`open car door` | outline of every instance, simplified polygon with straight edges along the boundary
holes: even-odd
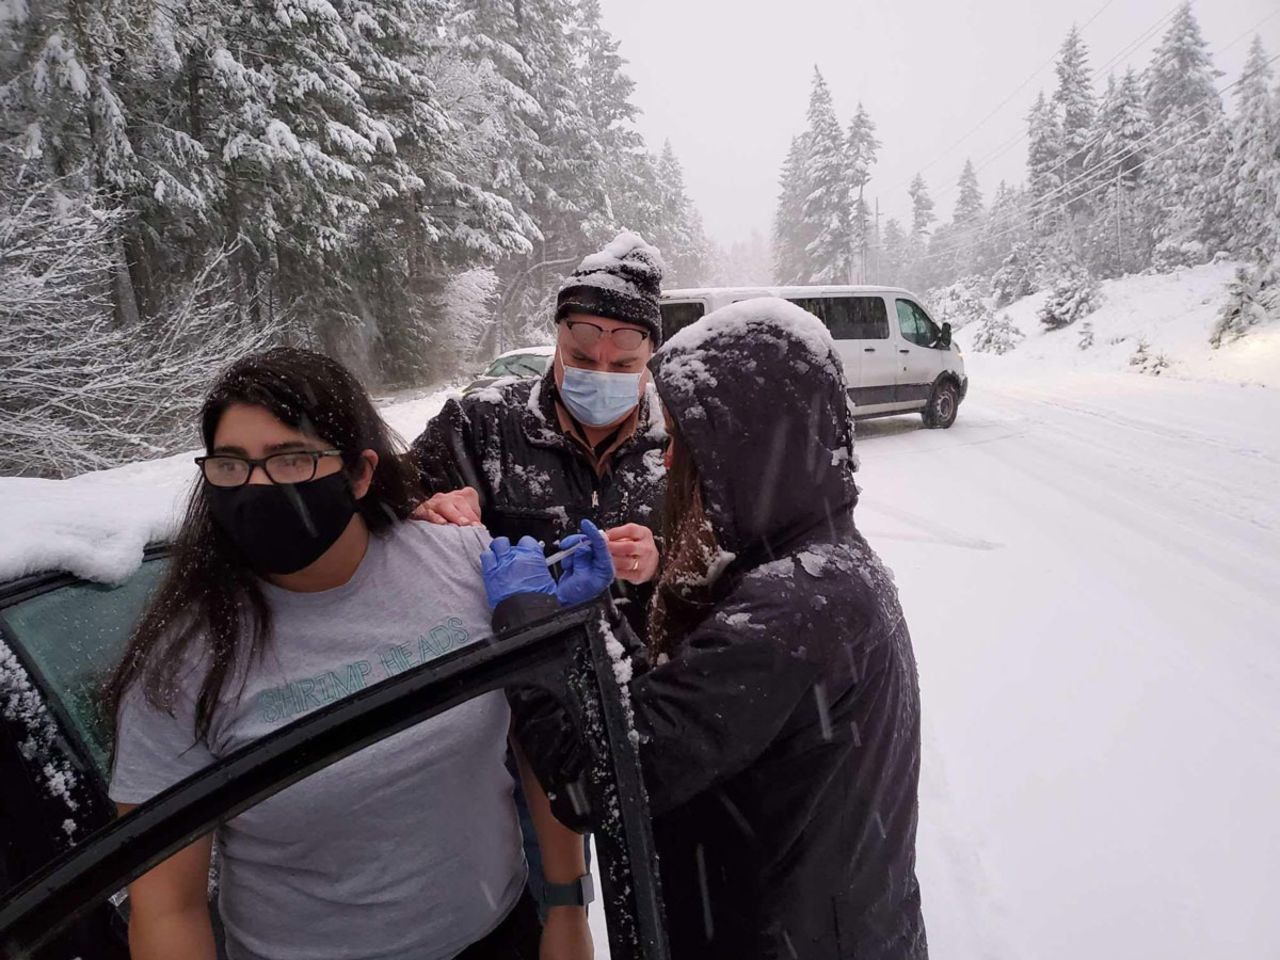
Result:
[[[639,759],[606,645],[608,613],[602,605],[569,610],[516,632],[470,646],[414,668],[318,710],[227,757],[98,830],[14,890],[0,890],[0,958],[68,960],[43,952],[82,918],[95,914],[131,881],[226,820],[337,761],[483,693],[510,686],[540,686],[554,692],[571,686],[581,699],[588,730],[581,733],[590,757],[583,785],[587,801],[596,810],[610,811],[594,838],[601,863],[598,873],[607,922],[612,960],[666,960],[668,953],[656,858]]]

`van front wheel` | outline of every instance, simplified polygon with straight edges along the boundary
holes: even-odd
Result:
[[[947,380],[943,380],[936,383],[926,408],[921,412],[926,427],[943,429],[951,427],[955,421],[958,411],[958,392],[954,384]]]

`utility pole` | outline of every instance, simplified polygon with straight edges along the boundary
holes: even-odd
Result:
[[[879,283],[881,278],[880,269],[881,242],[879,201],[877,196],[875,203],[875,232],[876,242],[875,249],[876,257],[874,274],[875,278],[874,282]]]
[[[1122,234],[1120,164],[1117,162],[1115,181],[1115,200],[1117,243],[1117,267],[1123,276],[1125,261]]]
[[[863,196],[865,183],[859,183],[858,214],[860,225],[861,240],[860,277],[860,282],[866,283],[867,251],[867,226]]]

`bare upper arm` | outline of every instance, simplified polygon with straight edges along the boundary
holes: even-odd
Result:
[[[212,833],[196,840],[141,876],[128,887],[133,915],[162,914],[185,911],[196,907],[205,908],[208,902],[208,880],[212,848]],[[117,803],[119,816],[127,815],[137,805]]]

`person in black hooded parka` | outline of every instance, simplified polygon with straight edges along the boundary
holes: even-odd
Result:
[[[651,613],[647,651],[619,620],[613,629],[639,653],[630,689],[660,863],[673,958],[798,958],[802,960],[912,960],[928,956],[915,863],[920,737],[918,679],[910,638],[890,575],[854,526],[853,433],[842,364],[824,327],[802,309],[779,300],[758,298],[717,311],[673,338],[651,363],[671,433],[665,531],[668,547]],[[511,692],[518,739],[567,822],[562,785],[578,770],[564,710],[533,691]],[[490,578],[498,629],[535,617],[555,599],[515,591]]]

